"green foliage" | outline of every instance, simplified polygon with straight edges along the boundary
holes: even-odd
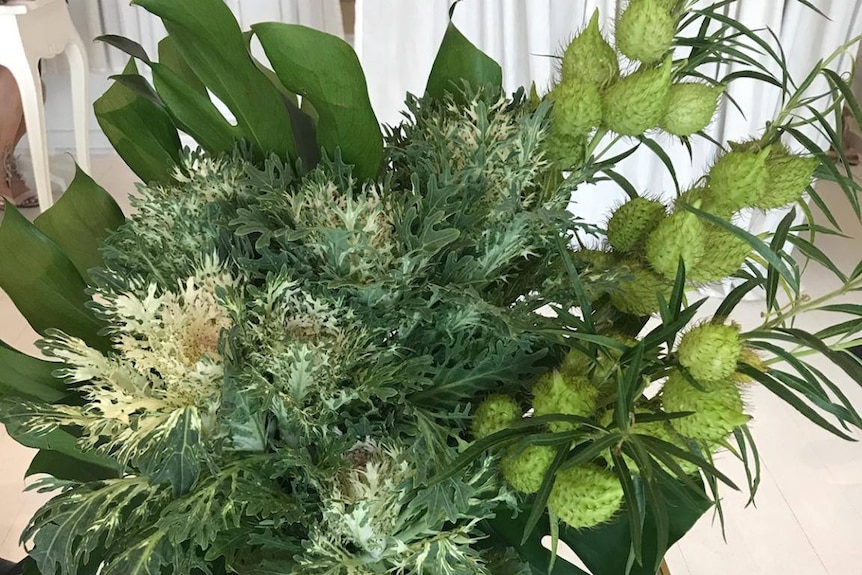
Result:
[[[423,98],[408,97],[405,120],[380,135],[357,60],[342,41],[296,26],[269,24],[254,27],[275,71],[252,59],[244,35],[220,0],[137,0],[164,20],[169,33],[155,63],[137,44],[115,36],[105,39],[152,69],[154,88],[131,65],[101,101],[100,119],[119,152],[144,180],[126,222],[105,192],[80,172],[65,198],[32,225],[10,206],[0,230],[0,284],[39,333],[49,363],[0,346],[0,417],[15,440],[41,450],[28,472],[50,474],[37,488],[56,493],[28,525],[32,564],[44,575],[310,572],[324,575],[581,573],[540,545],[545,535],[568,544],[595,574],[653,575],[666,551],[712,505],[721,517],[720,483],[738,488],[711,460],[714,450],[730,447],[743,463],[752,499],[759,485],[759,462],[739,388],[762,384],[818,426],[847,439],[862,419],[843,392],[806,358],[818,354],[862,384],[862,364],[845,350],[858,341],[862,307],[830,300],[862,288],[862,269],[842,271],[815,246],[815,234],[840,232],[787,216],[774,232],[757,237],[730,223],[737,209],[793,203],[807,190],[820,206],[811,173],[838,181],[858,212],[857,185],[799,130],[812,125],[836,145],[839,134],[823,116],[847,105],[862,119],[845,79],[821,66],[799,85],[790,78],[781,53],[720,10],[725,3],[686,11],[686,2],[633,2],[616,26],[623,51],[644,61],[642,68],[619,80],[619,57],[599,31],[597,15],[564,52],[561,83],[548,94],[502,96],[500,68],[450,25]],[[709,123],[719,88],[743,77],[782,88],[786,106],[758,140],[730,145],[712,170],[669,205],[643,197],[615,168],[642,145],[654,152],[677,182],[676,165],[649,131],[659,126],[687,142]],[[566,211],[574,188],[610,178],[632,197],[609,218],[609,247],[585,250],[578,242],[601,231]],[[791,248],[834,273],[841,287],[817,299],[803,296]],[[687,288],[732,276],[740,281],[709,322],[693,325],[704,301],[688,302]],[[763,325],[743,334],[726,319],[747,294],[762,287],[767,295]],[[816,309],[848,318],[813,335],[793,327],[796,316]],[[820,75],[832,88],[817,105],[804,91]],[[235,128],[218,115],[208,89],[238,117]],[[727,77],[709,80],[705,72],[729,61],[738,65]],[[181,153],[176,130],[190,134],[202,149]],[[794,138],[808,153],[791,155],[778,140]],[[613,158],[606,152],[628,135],[633,145]],[[644,24],[674,24],[673,41]],[[774,77],[749,40],[782,70]],[[685,60],[664,59],[670,48],[691,50]]]

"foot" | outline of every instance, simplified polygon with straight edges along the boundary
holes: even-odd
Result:
[[[14,205],[19,208],[35,208],[39,206],[38,196],[30,190],[17,168],[14,157],[11,154],[6,157],[4,178],[0,181],[0,196]],[[0,204],[0,210],[4,209],[6,201]]]

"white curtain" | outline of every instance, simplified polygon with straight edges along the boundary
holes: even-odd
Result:
[[[157,54],[157,42],[165,36],[165,30],[159,19],[137,6],[131,6],[127,0],[70,0],[70,10],[82,37],[87,42],[102,34],[117,34],[128,37],[140,43],[152,57]],[[344,36],[341,10],[339,0],[225,0],[244,30],[252,24],[265,21],[274,21],[303,24],[342,37]],[[91,43],[90,50],[91,67],[98,72],[116,72],[128,61],[126,56],[99,43]]]
[[[503,65],[505,89],[511,91],[535,81],[540,89],[554,80],[554,60],[547,55],[560,53],[567,41],[583,28],[595,9],[599,8],[604,31],[612,31],[614,16],[625,2],[614,0],[463,0],[456,8],[454,20],[467,37]],[[448,21],[449,0],[357,0],[356,48],[368,76],[371,100],[382,122],[397,123],[405,92],[421,94]],[[859,3],[848,0],[812,0],[830,19],[822,18],[796,0],[741,1],[724,9],[752,29],[771,28],[782,42],[793,77],[800,81],[819,60],[862,31]],[[753,81],[739,80],[729,92],[746,112],[745,117],[732,106],[725,106],[710,129],[714,137],[721,140],[743,138],[757,133],[779,111],[779,93]],[[624,162],[619,170],[643,192],[668,199],[675,194],[675,185],[663,165],[645,147]],[[612,182],[582,187],[574,194],[572,211],[588,221],[603,224],[610,209],[626,197]],[[706,171],[717,153],[713,145],[700,141],[694,147],[692,161],[682,145],[658,135],[659,141],[677,164],[681,187],[689,185]],[[745,214],[737,224],[756,232],[773,229],[784,214],[779,212]],[[848,71],[852,58],[846,57],[835,63],[839,72]]]

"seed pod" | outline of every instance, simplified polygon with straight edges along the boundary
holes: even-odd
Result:
[[[782,207],[801,198],[806,189],[811,183],[813,175],[820,164],[818,158],[794,155],[779,155],[771,154],[767,161],[768,182],[763,194],[752,202],[752,206],[766,210]]]
[[[569,44],[564,53],[562,60],[561,79],[562,83],[587,83],[602,88],[615,81],[619,76],[619,64],[616,52],[612,46],[604,39],[599,28],[599,13],[597,9],[586,28]]]
[[[577,529],[594,527],[611,519],[620,507],[623,497],[623,491],[618,479],[612,472],[593,466],[576,466],[558,472],[548,500],[548,509],[568,525]]]
[[[596,405],[597,389],[584,377],[566,377],[560,371],[554,370],[543,375],[534,386],[532,407],[536,416],[558,414],[588,417],[594,413]],[[549,428],[554,432],[570,430],[574,428],[573,424],[562,422],[554,422],[549,424]]]
[[[575,139],[586,135],[602,122],[602,98],[598,87],[594,84],[571,82],[565,82],[556,86],[549,96],[553,103],[551,130],[568,139]]]
[[[736,211],[745,207],[752,206],[757,199],[765,195],[769,178],[766,162],[771,150],[767,147],[760,151],[737,149],[722,156],[711,169],[709,175],[709,186],[716,195],[716,204],[732,211]]]
[[[700,390],[691,385],[681,373],[673,371],[664,384],[662,389],[661,398],[664,409],[669,413],[692,412],[691,415],[672,420],[671,425],[681,434],[697,441],[712,444],[723,441],[738,427],[747,423],[750,418],[744,412],[744,405],[737,386],[731,379],[710,384],[707,391]]]
[[[738,325],[729,325],[714,323],[704,323],[692,329],[683,335],[677,350],[680,364],[684,366],[694,378],[700,382],[707,383],[726,380],[733,374],[736,369],[742,349],[739,329]]]
[[[675,201],[677,211],[681,211],[684,208],[678,207],[680,203],[688,205],[717,216],[723,219],[730,221],[734,212],[718,202],[714,191],[709,188],[694,188],[681,194]]]
[[[671,84],[672,61],[668,57],[661,66],[656,68],[643,68],[611,85],[604,94],[604,122],[609,129],[621,135],[638,136],[659,124],[667,109],[667,100]]]
[[[728,231],[711,224],[705,224],[705,256],[694,266],[689,270],[687,275],[692,281],[707,283],[723,279],[732,275],[740,269],[753,250],[750,244],[743,239]]]
[[[695,214],[688,212],[676,212],[661,223],[648,239],[646,249],[646,258],[652,268],[661,275],[673,282],[676,278],[680,258],[684,259],[685,269],[694,269],[705,254],[705,227],[703,223]]]
[[[627,278],[620,282],[618,288],[610,293],[610,297],[612,305],[624,313],[639,316],[647,316],[659,311],[658,294],[662,294],[667,302],[670,298],[670,294],[672,290],[672,285],[668,280],[649,269],[633,264]]]
[[[514,399],[506,395],[494,394],[485,399],[473,415],[472,428],[473,434],[476,439],[481,439],[509,427],[509,425],[520,419],[523,414],[521,407]]]
[[[696,83],[682,83],[673,85],[670,89],[668,99],[667,109],[660,123],[660,127],[665,131],[671,134],[682,137],[688,137],[706,128],[712,120],[718,105],[718,98],[723,91],[723,87],[714,87]]]
[[[607,226],[607,234],[608,240],[614,250],[624,253],[630,253],[642,250],[647,237],[667,216],[665,205],[659,201],[645,198],[635,198],[619,207],[612,215]]]
[[[632,0],[618,20],[616,27],[616,44],[620,52],[632,60],[637,60],[647,65],[655,63],[661,60],[670,48],[676,31],[676,18],[672,15],[666,2],[662,0]]]
[[[548,446],[531,445],[521,449],[515,448],[501,460],[501,468],[503,476],[510,485],[520,492],[529,494],[537,492],[541,486],[545,474],[555,455],[555,450]]]

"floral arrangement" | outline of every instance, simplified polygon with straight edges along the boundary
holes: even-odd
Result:
[[[356,55],[344,41],[300,26],[268,23],[243,33],[221,0],[135,0],[164,21],[169,35],[160,45],[158,63],[127,38],[103,38],[133,58],[95,108],[104,133],[141,180],[130,219],[87,175],[80,172],[59,203],[31,223],[9,205],[0,230],[0,284],[38,333],[46,361],[0,346],[0,417],[15,440],[40,450],[30,468],[37,489],[54,493],[22,534],[29,547],[28,572],[49,575],[275,574],[582,574],[555,554],[559,541],[567,543],[595,575],[655,574],[667,549],[705,513],[720,508],[719,484],[739,488],[712,463],[716,451],[732,452],[744,464],[753,499],[760,469],[745,400],[747,386],[766,386],[814,423],[846,439],[862,419],[835,384],[806,360],[822,354],[862,383],[862,365],[847,351],[860,327],[860,306],[830,302],[862,285],[862,268],[843,272],[813,245],[814,235],[840,231],[788,214],[775,231],[757,237],[733,224],[736,213],[821,202],[813,178],[837,181],[859,214],[858,190],[844,157],[834,163],[808,134],[813,129],[838,146],[844,105],[862,117],[845,79],[827,67],[843,52],[826,59],[800,84],[788,75],[781,51],[722,12],[723,2],[703,8],[682,0],[632,0],[616,22],[613,44],[594,18],[560,55],[560,79],[545,95],[536,87],[505,96],[499,66],[450,25],[422,97],[408,97],[404,122],[380,132]],[[702,139],[730,83],[743,78],[774,86],[785,94],[782,113],[750,141],[717,143],[714,166],[667,204],[632,186],[614,168],[641,146],[650,149],[677,175],[657,138]],[[600,230],[566,211],[573,189],[609,178],[631,195]],[[831,269],[841,287],[813,300],[799,286],[807,259]],[[746,332],[729,318],[739,301],[757,289],[765,296],[763,325]],[[796,316],[816,309],[852,317],[818,334],[793,327]],[[725,279],[736,286],[708,318],[692,288]],[[704,70],[733,63],[736,71],[713,79]],[[250,55],[254,38],[270,60],[266,67]],[[601,249],[582,247],[585,237],[607,238]],[[237,120],[228,123],[212,100],[215,95]],[[195,150],[182,149],[180,131],[198,142]],[[819,80],[829,88],[813,97],[808,89]],[[628,151],[607,157],[620,142]]]

